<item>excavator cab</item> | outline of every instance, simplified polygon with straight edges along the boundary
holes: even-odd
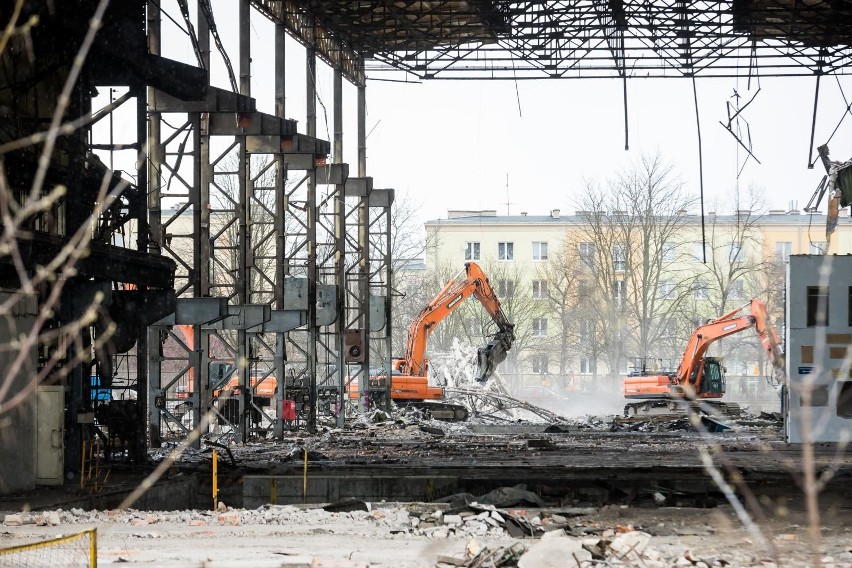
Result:
[[[694,382],[691,384],[698,384],[699,388],[696,394],[698,398],[721,398],[726,390],[726,381],[722,364],[722,359],[714,357],[705,357],[702,364],[697,368],[697,372],[701,373],[700,382]]]

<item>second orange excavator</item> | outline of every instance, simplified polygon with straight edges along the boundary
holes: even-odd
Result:
[[[677,409],[689,401],[703,401],[721,398],[725,392],[725,377],[721,359],[705,355],[712,342],[754,327],[778,379],[783,380],[785,369],[784,357],[777,332],[771,325],[765,303],[754,298],[750,302],[696,328],[692,334],[676,371],[667,373],[641,364],[623,382],[623,392],[626,399],[641,399],[627,404],[624,410],[625,416]],[[721,413],[731,413],[727,405],[716,402],[711,402]],[[747,307],[751,313],[742,314]]]
[[[483,347],[478,350],[476,380],[482,382],[491,377],[499,364],[505,360],[514,340],[514,324],[509,322],[494,291],[482,269],[476,263],[468,262],[461,274],[447,282],[441,291],[422,309],[409,326],[405,357],[391,359],[391,371],[390,398],[398,404],[418,407],[428,412],[433,418],[452,421],[466,420],[469,411],[463,406],[440,402],[445,398],[444,387],[428,385],[429,362],[426,352],[428,338],[437,325],[453,312],[470,296],[474,296],[484,307],[498,328],[492,339]],[[350,397],[357,396],[355,385],[350,385]]]

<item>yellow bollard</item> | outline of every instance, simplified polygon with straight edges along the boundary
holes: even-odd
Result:
[[[91,529],[90,548],[89,554],[90,556],[89,564],[90,568],[97,568],[97,529]]]
[[[218,507],[218,482],[217,476],[218,454],[215,448],[212,452],[212,486],[213,506],[214,512]]]
[[[304,449],[304,458],[303,481],[303,504],[306,503],[307,485],[307,478],[308,456],[308,451],[306,446]]]

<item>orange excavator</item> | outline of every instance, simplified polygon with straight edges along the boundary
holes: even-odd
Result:
[[[445,398],[443,386],[429,386],[427,377],[429,364],[426,349],[429,336],[436,327],[468,298],[472,295],[481,303],[497,326],[498,330],[490,341],[478,350],[475,380],[482,382],[491,377],[499,364],[504,361],[514,341],[514,324],[510,323],[503,312],[500,302],[483,271],[476,263],[467,262],[462,273],[450,280],[436,296],[422,309],[409,326],[405,356],[401,358],[392,358],[390,396],[397,404],[418,407],[430,413],[433,418],[451,421],[466,420],[468,413],[464,406],[438,402]],[[357,394],[352,384],[349,396],[354,398]]]
[[[784,357],[777,332],[770,322],[765,304],[756,298],[750,302],[696,328],[689,341],[676,372],[666,372],[651,368],[644,359],[623,382],[623,392],[626,399],[642,399],[626,404],[624,411],[626,416],[678,409],[688,402],[695,404],[699,400],[724,413],[734,414],[736,405],[726,405],[719,402],[704,399],[721,399],[725,392],[725,377],[721,359],[705,355],[712,342],[748,329],[754,328],[775,371],[776,376],[783,380],[785,369]],[[742,314],[747,307],[751,313]]]

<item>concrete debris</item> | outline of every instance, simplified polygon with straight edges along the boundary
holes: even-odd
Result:
[[[592,554],[584,548],[580,540],[565,536],[545,539],[539,541],[530,548],[518,561],[517,568],[560,568],[573,565],[581,566],[592,559]]]
[[[483,545],[473,539],[466,544],[464,557],[454,556],[439,556],[437,564],[438,568],[449,566],[465,567],[528,568],[598,567],[613,566],[652,568],[668,568],[674,566],[688,566],[697,567],[724,566],[730,563],[719,559],[697,558],[688,551],[674,558],[668,558],[657,549],[650,546],[652,535],[639,531],[630,531],[619,534],[611,540],[592,538],[577,538],[564,534],[552,533],[541,539],[533,542],[517,542],[503,546]]]
[[[632,531],[619,534],[609,543],[609,550],[620,559],[624,560],[625,558],[638,559],[642,558],[644,552],[651,538],[650,534],[639,531]]]
[[[22,526],[24,523],[24,515],[18,514],[6,514],[4,520],[4,524],[7,526]]]
[[[518,561],[527,550],[526,544],[517,542],[507,546],[487,546],[481,547],[477,542],[476,544],[480,551],[473,556],[462,558],[451,556],[439,556],[437,560],[437,568],[443,568],[453,566],[469,568],[510,568],[519,566]],[[471,550],[471,541],[466,546],[466,550]]]
[[[779,432],[783,426],[783,415],[776,412],[762,412],[756,416],[744,413],[738,415],[726,416],[723,420],[705,415],[697,416],[693,418],[677,413],[633,416],[629,417],[615,416],[608,425],[608,429],[613,432],[660,432],[683,431],[699,431],[713,433],[718,433],[735,429],[739,431],[756,431]]]

